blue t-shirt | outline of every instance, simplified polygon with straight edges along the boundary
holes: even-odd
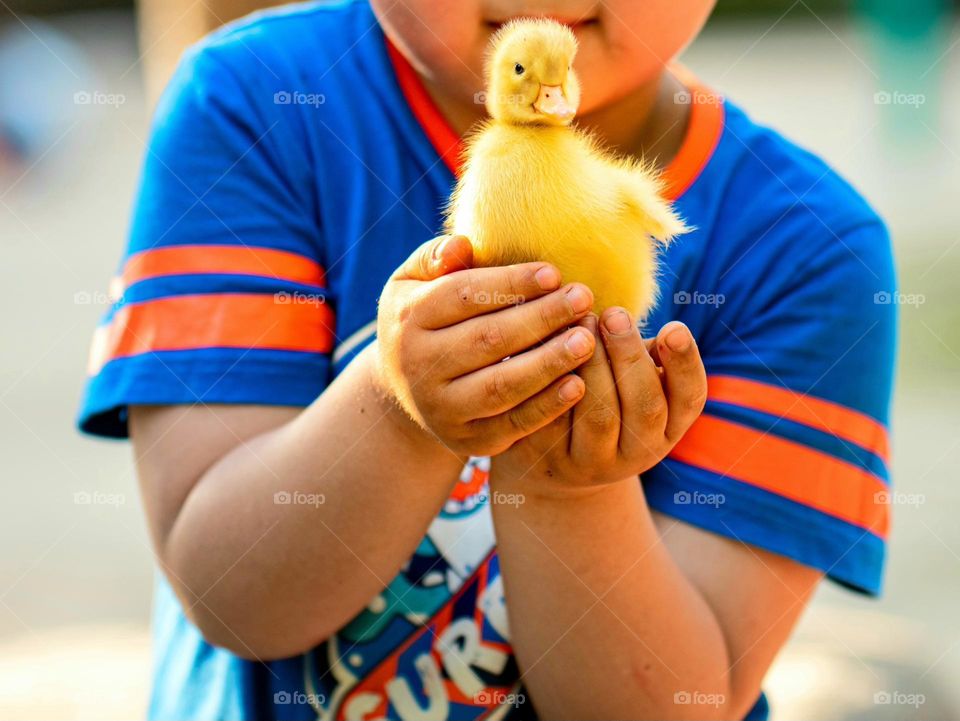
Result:
[[[391,272],[419,245],[440,232],[442,207],[455,181],[459,143],[407,63],[385,39],[367,3],[301,5],[258,15],[216,33],[188,52],[156,113],[126,255],[111,289],[115,302],[95,334],[79,426],[91,434],[126,437],[128,405],[216,403],[308,405],[373,337],[378,295]],[[895,337],[895,284],[888,233],[874,211],[825,164],[690,80],[691,113],[683,147],[664,172],[667,190],[694,231],[670,246],[663,259],[661,300],[648,323],[654,330],[672,318],[685,322],[697,338],[710,380],[706,410],[671,455],[641,478],[651,508],[696,526],[794,559],[855,590],[879,592],[888,522],[888,419]],[[248,662],[207,644],[187,619],[165,580],[159,579],[155,607],[156,668],[150,714],[155,719],[486,718],[532,716],[530,704],[511,705],[522,692],[513,657],[486,490],[489,459],[475,458],[465,467],[454,493],[405,568],[367,608],[332,638],[304,656],[266,663]],[[762,696],[751,716],[766,714]]]

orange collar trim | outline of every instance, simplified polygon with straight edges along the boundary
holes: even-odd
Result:
[[[411,110],[439,156],[455,176],[459,176],[461,162],[462,140],[448,123],[430,96],[415,70],[395,46],[387,39],[387,51],[394,69],[399,86]]]
[[[680,66],[672,66],[671,71],[686,85],[691,107],[687,131],[678,153],[664,169],[662,175],[665,196],[672,200],[679,198],[700,176],[716,149],[724,126],[724,114],[723,98],[698,82],[694,76]],[[461,166],[462,140],[448,123],[434,102],[414,69],[388,38],[385,45],[400,88],[414,115],[439,156],[455,176],[459,176]]]
[[[682,65],[672,65],[669,70],[686,86],[686,96],[691,106],[687,129],[680,148],[675,156],[662,171],[661,178],[664,184],[664,195],[671,200],[676,200],[693,185],[711,159],[718,145],[725,123],[724,98],[700,83],[698,79]]]

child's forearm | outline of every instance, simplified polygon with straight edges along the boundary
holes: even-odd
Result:
[[[506,595],[510,600],[511,637],[525,683],[540,714],[546,718],[669,718],[691,713],[691,707],[676,704],[675,694],[684,692],[718,700],[717,706],[701,706],[695,711],[724,718],[731,714],[730,661],[721,628],[708,605],[676,566],[659,537],[637,479],[590,490],[570,499],[534,498],[528,491],[521,505],[495,504],[493,508]]]
[[[372,381],[372,346],[356,359],[313,405],[284,426],[240,444],[206,471],[183,504],[161,550],[168,574],[188,613],[208,639],[246,657],[277,658],[305,651],[338,630],[367,605],[411,556],[457,480],[464,459],[453,454],[381,398]]]

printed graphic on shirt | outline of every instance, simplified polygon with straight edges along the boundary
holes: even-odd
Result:
[[[319,718],[326,721],[395,718],[406,720],[503,718],[526,700],[517,683],[518,672],[509,643],[509,631],[489,504],[489,458],[471,458],[464,468],[458,484],[406,567],[372,603],[337,635],[304,657],[304,678],[307,697],[315,700]]]

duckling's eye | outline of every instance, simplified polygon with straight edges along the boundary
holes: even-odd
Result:
[[[525,70],[523,66],[519,63],[516,63],[514,68],[515,72],[518,76],[523,74]]]

